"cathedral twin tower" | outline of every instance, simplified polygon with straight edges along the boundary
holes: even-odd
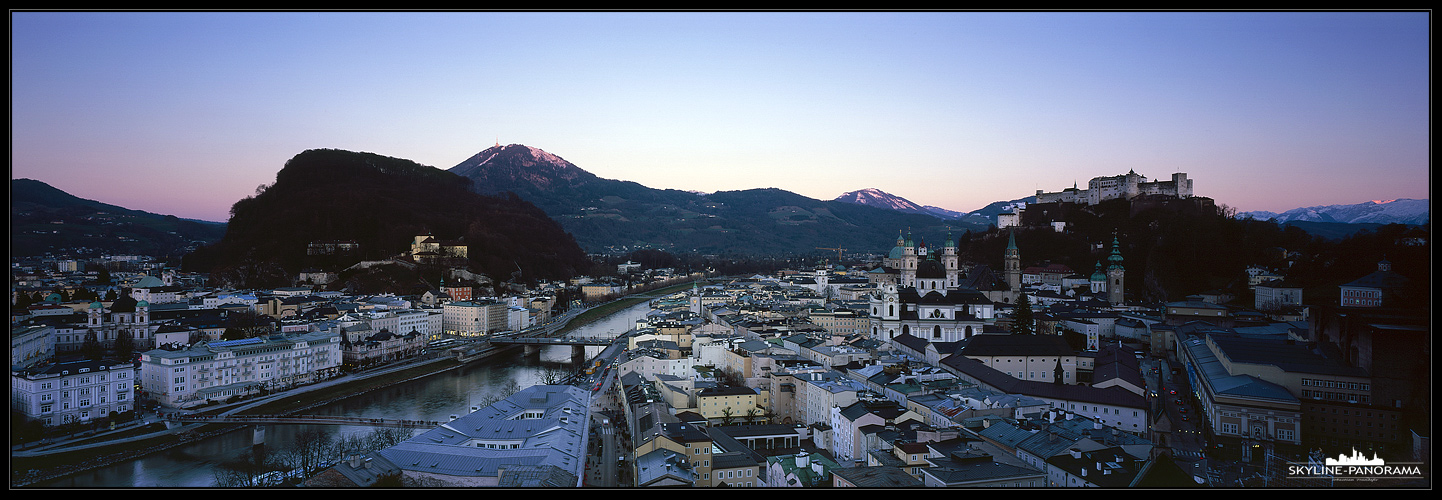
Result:
[[[958,288],[962,280],[956,241],[949,234],[940,251],[931,251],[925,243],[918,244],[909,234],[899,235],[895,246],[883,261],[883,266],[894,270],[893,283],[900,288],[915,288],[920,295],[932,291],[943,291]],[[1125,271],[1117,237],[1114,233],[1110,255],[1103,261],[1098,261],[1096,271],[1090,278],[1091,292],[1095,295],[1104,295],[1107,302],[1118,306],[1124,304],[1124,288]],[[1012,301],[1021,293],[1023,283],[1020,251],[1016,243],[1015,230],[1011,229],[1004,255],[1002,274]]]

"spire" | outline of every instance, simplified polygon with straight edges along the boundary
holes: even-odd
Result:
[[[1114,233],[1114,238],[1112,246],[1112,251],[1108,259],[1110,263],[1109,269],[1122,269],[1123,267],[1122,263],[1123,259],[1119,249],[1119,241]]]
[[[1010,229],[1009,234],[1009,242],[1006,250],[1013,250],[1017,249],[1015,238],[1015,231]]]

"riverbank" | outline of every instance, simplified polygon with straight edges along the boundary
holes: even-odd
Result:
[[[53,444],[43,449],[11,452],[11,487],[22,487],[70,475],[159,452],[195,441],[247,428],[245,425],[211,424],[189,424],[172,429],[136,436],[120,436],[121,431],[112,434],[116,439],[104,441],[105,433],[66,443]],[[390,370],[380,369],[371,374],[348,380],[333,380],[250,401],[203,409],[197,412],[204,414],[260,414],[283,415],[321,406],[378,389],[426,377],[465,366],[451,358],[438,358],[407,366],[403,365]]]
[[[247,425],[216,424],[189,424],[172,429],[139,435],[126,435],[125,429],[23,451],[11,451],[11,487],[22,487],[39,483],[159,452],[195,441],[247,428]],[[368,373],[352,375],[249,401],[204,409],[197,412],[202,414],[271,415],[291,414],[326,405],[375,390],[420,379],[467,366],[447,356],[388,368],[382,367]],[[512,347],[495,348],[486,357],[516,349]],[[108,435],[117,437],[110,440],[104,439]]]
[[[556,331],[555,335],[560,336],[616,313],[620,311],[643,302],[684,290],[693,285],[692,280],[667,287],[617,299],[591,308],[584,312],[579,314],[564,326]]]
[[[134,426],[25,449],[11,449],[11,487],[26,487],[153,454],[200,440],[248,428],[248,425],[224,424],[187,424],[178,428],[146,433]],[[449,356],[412,361],[388,367],[381,367],[298,388],[278,394],[236,403],[197,409],[195,413],[219,415],[287,415],[326,405],[380,389],[428,377],[478,363],[484,363],[486,359],[521,347],[493,347],[482,358],[463,363]],[[650,299],[656,293],[673,293],[690,285],[681,284],[621,299],[580,312],[562,327],[561,332],[568,332]]]

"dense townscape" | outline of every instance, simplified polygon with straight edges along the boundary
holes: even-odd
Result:
[[[1007,241],[1000,268],[961,260],[954,237],[930,245],[901,228],[890,251],[844,265],[837,263],[738,277],[647,268],[630,260],[616,267],[623,280],[595,276],[500,287],[459,267],[449,269],[437,286],[418,295],[355,294],[327,289],[323,271],[296,277],[296,286],[254,290],[215,288],[200,274],[183,272],[142,256],[17,259],[12,265],[12,420],[24,421],[19,440],[92,430],[156,413],[203,415],[209,407],[284,393],[362,370],[410,360],[444,358],[483,363],[486,352],[538,341],[568,342],[554,333],[558,318],[641,291],[672,286],[649,302],[652,311],[630,331],[607,339],[572,339],[569,345],[605,347],[594,359],[577,360],[575,372],[438,422],[399,422],[420,429],[392,446],[357,452],[308,474],[277,476],[269,483],[316,487],[398,486],[609,487],[1100,487],[1104,488],[1426,486],[1429,352],[1428,312],[1395,303],[1406,281],[1382,255],[1371,274],[1349,277],[1334,305],[1303,302],[1301,288],[1263,267],[1250,268],[1245,278],[1255,303],[1239,306],[1225,293],[1203,293],[1160,304],[1133,303],[1116,235],[1089,272],[1054,263],[1028,264],[1014,234],[1025,225],[1018,205],[990,233]],[[467,257],[466,244],[418,234],[398,261],[431,266]],[[1388,469],[1353,483],[1354,473],[1333,465],[1350,457]],[[1137,185],[1135,176],[1118,176],[1093,191],[1092,202]],[[1189,197],[1190,182],[1183,174],[1146,188]],[[313,243],[311,252],[333,252],[345,242]],[[1087,202],[1087,191],[1067,190],[1065,202]]]

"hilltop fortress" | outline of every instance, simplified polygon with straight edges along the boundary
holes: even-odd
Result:
[[[1192,180],[1184,173],[1174,173],[1169,181],[1150,181],[1145,177],[1130,170],[1127,174],[1107,177],[1095,177],[1090,180],[1087,189],[1081,190],[1074,186],[1061,191],[1048,193],[1041,190],[1036,191],[1036,203],[1049,203],[1062,202],[1093,205],[1112,199],[1131,199],[1141,195],[1152,195],[1157,194],[1174,196],[1178,198],[1192,198],[1193,189]]]

